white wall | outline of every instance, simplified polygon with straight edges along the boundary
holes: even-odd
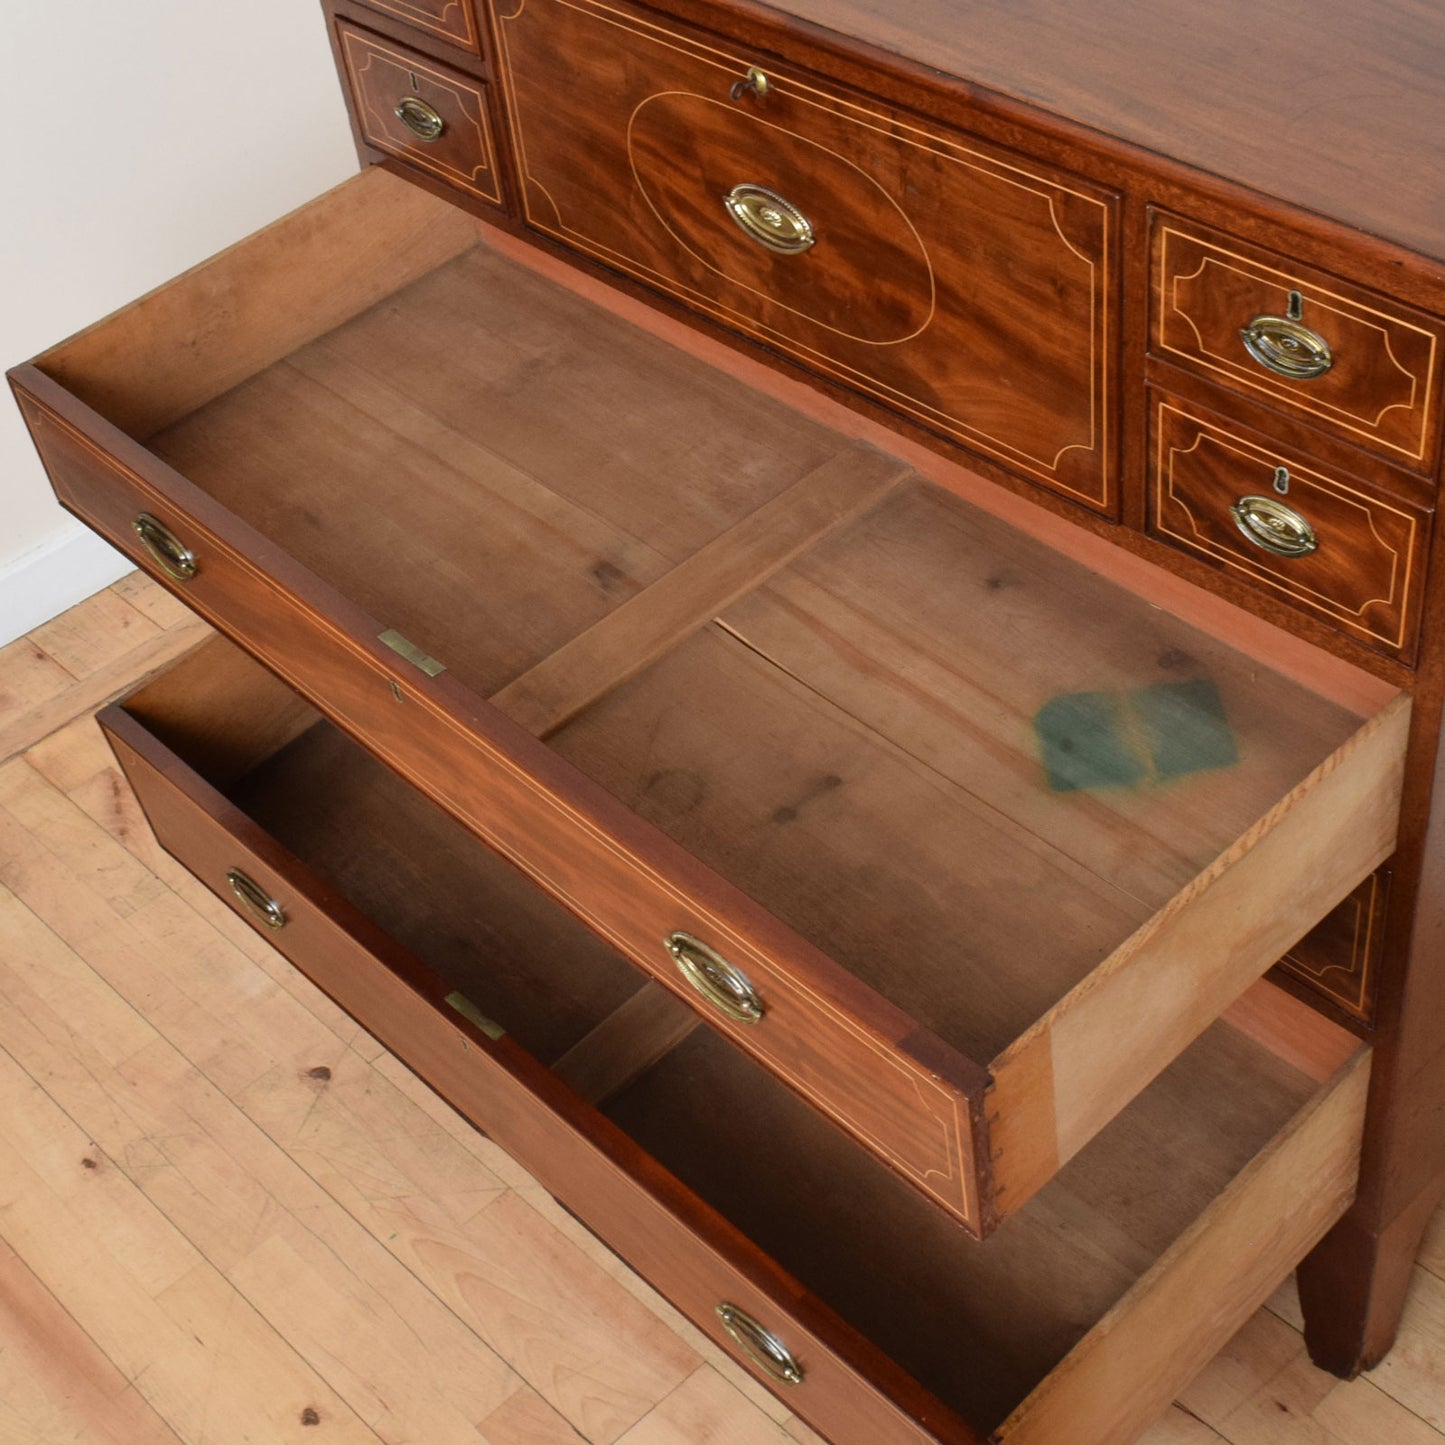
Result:
[[[357,165],[320,8],[315,0],[248,0],[242,5],[198,0],[0,0],[0,64],[8,122],[0,156],[0,369],[26,359],[345,178]],[[0,645],[119,577],[130,565],[56,506],[12,400],[0,395]]]

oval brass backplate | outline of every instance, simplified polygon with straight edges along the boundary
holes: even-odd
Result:
[[[1289,558],[1305,556],[1317,550],[1319,545],[1318,537],[1312,525],[1297,511],[1273,497],[1255,495],[1243,497],[1231,506],[1231,513],[1241,533],[1254,544],[1276,555]]]
[[[804,1377],[803,1367],[777,1336],[736,1305],[725,1301],[716,1305],[716,1313],[724,1329],[750,1360],[774,1379],[790,1385],[801,1383]]]
[[[687,933],[675,932],[665,940],[665,945],[685,980],[707,1001],[731,1019],[744,1023],[756,1023],[762,1020],[766,1011],[764,1003],[745,975],[709,946]]]
[[[260,885],[241,869],[232,867],[226,874],[227,883],[236,899],[250,915],[270,929],[278,930],[286,926],[287,918],[282,906],[267,893]]]
[[[436,141],[445,130],[445,121],[439,112],[425,101],[410,96],[403,99],[395,108],[395,114],[415,137],[425,142]]]
[[[1331,348],[1325,338],[1300,322],[1286,317],[1262,315],[1252,319],[1239,333],[1248,353],[1259,363],[1276,374],[1294,380],[1313,379],[1329,371],[1334,360]]]
[[[752,183],[743,183],[734,187],[723,199],[728,212],[745,234],[760,244],[781,254],[799,254],[811,248],[816,240],[813,226],[798,208],[771,190]]]
[[[133,519],[132,527],[148,554],[166,574],[174,580],[186,582],[195,577],[199,569],[196,557],[166,526],[150,513],[142,512]]]

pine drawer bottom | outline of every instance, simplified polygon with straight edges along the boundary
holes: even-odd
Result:
[[[162,844],[358,1020],[524,1166],[630,1264],[836,1445],[997,1441],[1121,1445],[1143,1430],[1346,1208],[1354,1190],[1369,1058],[1347,1034],[1265,984],[1209,1031],[991,1239],[980,1245],[642,976],[620,956],[229,644],[213,642],[100,718]]]

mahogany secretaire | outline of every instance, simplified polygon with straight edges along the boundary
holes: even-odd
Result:
[[[1388,1350],[1421,1231],[1445,1189],[1445,790],[1437,786],[1445,679],[1445,563],[1437,556],[1445,286],[1445,12],[1432,0],[1164,0],[661,0],[326,0],[325,15],[365,169],[359,177],[10,374],[59,498],[224,633],[100,719],[161,843],[836,1445],[1127,1445],[1296,1265],[1314,1359],[1347,1375]]]

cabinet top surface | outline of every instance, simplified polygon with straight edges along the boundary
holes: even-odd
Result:
[[[1197,168],[1299,205],[1432,257],[1445,261],[1445,77],[1445,5],[1435,0],[1176,0],[812,0],[776,0],[769,8],[1046,109]]]

